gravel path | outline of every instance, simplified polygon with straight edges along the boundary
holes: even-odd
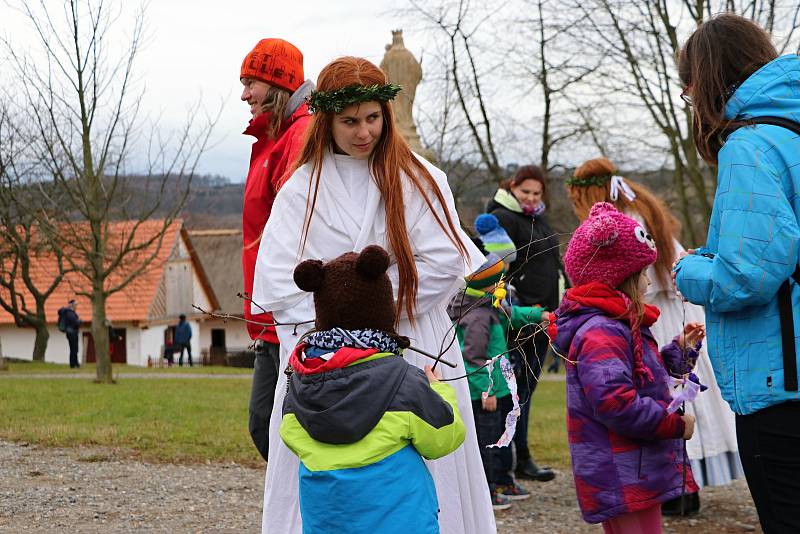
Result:
[[[233,465],[190,465],[146,464],[129,457],[125,451],[96,447],[70,449],[48,448],[0,441],[0,533],[78,532],[82,533],[109,532],[226,532],[257,533],[260,529],[264,471]],[[524,483],[534,494],[534,498],[516,503],[512,509],[497,514],[499,533],[600,533],[603,529],[585,524],[578,513],[570,473],[558,472],[557,480],[546,483]],[[703,490],[701,514],[689,519],[667,520],[664,533],[714,533],[761,532],[746,485],[741,481],[729,486]]]

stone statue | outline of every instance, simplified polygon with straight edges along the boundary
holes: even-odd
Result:
[[[412,150],[430,159],[431,154],[422,147],[413,118],[412,112],[416,89],[422,77],[422,70],[419,63],[404,45],[402,30],[392,30],[392,43],[386,46],[386,51],[380,66],[386,73],[390,82],[400,85],[402,89],[394,101],[394,108],[397,127],[409,144]]]

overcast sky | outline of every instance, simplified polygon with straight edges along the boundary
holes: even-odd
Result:
[[[147,85],[143,111],[150,116],[160,115],[162,127],[175,129],[180,127],[192,102],[200,97],[209,111],[215,111],[224,103],[221,117],[215,131],[216,144],[204,156],[201,163],[201,172],[224,175],[234,181],[243,181],[246,175],[252,138],[241,135],[250,117],[248,107],[240,101],[239,68],[244,57],[262,37],[281,37],[297,45],[304,54],[306,77],[315,81],[320,69],[333,58],[343,55],[363,56],[377,63],[382,59],[385,45],[391,41],[391,30],[403,26],[392,14],[392,10],[405,5],[403,0],[308,0],[295,2],[224,0],[152,0],[146,9],[148,44],[139,57],[136,73]],[[0,31],[22,47],[27,47],[34,43],[19,16],[0,2]],[[414,32],[405,30],[406,44],[418,58],[422,48],[421,43],[415,43]],[[43,0],[54,17],[62,15],[63,0]],[[115,28],[126,29],[127,20],[121,20]]]

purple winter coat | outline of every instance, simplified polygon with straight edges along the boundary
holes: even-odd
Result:
[[[684,424],[678,413],[668,414],[666,408],[671,400],[666,366],[677,373],[688,372],[685,359],[676,340],[664,347],[660,354],[648,327],[642,326],[643,363],[652,373],[654,380],[634,385],[632,339],[629,324],[597,308],[585,306],[569,298],[568,293],[557,312],[555,347],[577,364],[567,364],[567,414],[568,436],[576,491],[583,518],[590,523],[598,523],[617,516],[646,509],[681,495],[685,484],[687,493],[697,491],[682,439]],[[690,361],[698,355],[689,354]]]

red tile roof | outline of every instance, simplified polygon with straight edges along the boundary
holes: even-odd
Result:
[[[123,289],[109,296],[106,302],[106,315],[111,322],[145,321],[159,318],[150,316],[151,306],[163,278],[164,268],[181,235],[185,240],[196,272],[213,306],[218,309],[217,300],[209,285],[204,272],[190,242],[181,220],[175,220],[166,228],[160,250],[156,241],[145,246],[142,251],[127,258],[126,262],[116,274],[109,277],[107,287],[118,282],[138,268],[145,258],[157,253],[152,262]],[[75,294],[79,291],[90,291],[91,283],[77,272],[67,274],[62,282],[49,297],[45,305],[48,322],[52,324],[57,323],[57,311],[73,298],[78,302],[77,312],[84,322],[90,322],[92,314],[91,300],[87,297]],[[42,288],[51,283],[58,271],[56,255],[48,254],[32,260],[31,274],[36,286]],[[147,220],[140,225],[132,242],[134,246],[145,243],[159,232],[164,224],[164,220]],[[134,221],[111,222],[109,234],[121,242],[128,237]],[[0,324],[14,324],[13,316],[0,307]],[[25,302],[33,303],[28,295]],[[17,287],[25,287],[21,280]]]

